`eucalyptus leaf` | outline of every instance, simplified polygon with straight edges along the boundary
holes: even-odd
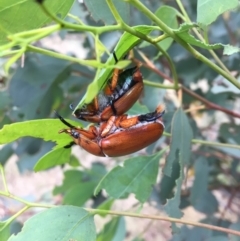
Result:
[[[47,16],[36,1],[7,0],[1,0],[0,5],[0,44],[4,44],[4,43],[8,42],[7,35],[38,28],[44,26],[52,21],[51,17]],[[44,3],[46,7],[49,11],[55,15],[61,18],[65,18],[71,7],[74,1],[75,0],[63,0],[60,5],[57,1],[45,0]]]
[[[179,160],[180,164],[180,168],[182,172],[184,166],[188,165],[190,161],[191,151],[191,141],[193,138],[193,133],[187,117],[183,110],[180,107],[175,113],[173,117],[172,124],[172,128],[171,132],[172,134],[170,148],[170,152],[167,157],[166,162],[166,164],[164,170],[164,174],[168,176],[171,176],[172,168],[175,158]]]
[[[166,150],[162,150],[154,155],[146,157],[142,156],[129,159],[125,161],[123,167],[118,166],[112,169],[109,173],[104,176],[96,188],[95,195],[102,189],[106,189],[107,193],[112,197],[116,199],[121,198],[125,198],[129,193],[134,193],[139,201],[143,203],[148,199],[151,192],[152,186],[156,181],[157,176],[159,167],[159,160]]]
[[[34,168],[34,171],[38,171],[45,170],[49,168],[53,167],[57,165],[61,165],[66,163],[69,162],[71,152],[71,148],[58,148],[49,152],[39,159]]]
[[[52,141],[56,143],[60,147],[62,147],[68,145],[71,141],[72,143],[72,138],[68,135],[63,133],[61,134],[57,133],[61,130],[65,128],[65,126],[60,120],[56,119],[43,119],[39,120],[35,120],[15,123],[13,124],[5,125],[0,131],[0,144],[4,144],[12,142],[22,137],[30,136],[32,137],[45,139],[43,140],[48,141]],[[72,120],[65,120],[72,124],[79,127],[79,123],[71,121]]]
[[[201,47],[201,48],[210,50],[222,48],[224,49],[224,54],[229,55],[236,53],[240,51],[240,48],[234,46],[222,44],[223,43],[209,44],[204,42],[200,40],[195,38],[194,36],[189,33],[189,30],[194,27],[198,27],[198,25],[194,24],[187,24],[185,23],[181,25],[179,29],[175,30],[173,30],[175,34],[187,43],[194,46]]]
[[[198,0],[197,3],[197,22],[202,23],[200,24],[208,25],[215,21],[217,17],[226,11],[231,10],[238,7],[239,2],[237,1],[239,0],[224,1],[226,0]]]
[[[70,206],[61,206],[46,210],[32,217],[26,221],[21,232],[16,235],[12,235],[9,240],[10,241],[36,240],[36,236],[38,241],[47,241],[56,240],[67,241],[71,240],[80,241],[96,241],[96,234],[93,216],[82,208]]]

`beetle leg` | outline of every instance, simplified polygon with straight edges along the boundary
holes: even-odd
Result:
[[[76,144],[75,142],[70,142],[70,143],[64,146],[63,148],[67,149],[72,147],[72,146]]]
[[[112,94],[117,85],[118,80],[119,76],[119,74],[124,70],[116,69],[118,68],[114,69],[112,77],[111,82],[108,83],[108,87],[110,87],[106,89],[106,94],[110,95],[111,94]],[[113,56],[115,60],[115,64],[117,64],[118,61],[115,51],[113,52]]]
[[[129,128],[137,124],[138,122],[139,124],[138,116],[134,116],[134,117],[127,118],[120,121],[119,126],[125,129]]]
[[[162,116],[165,112],[165,106],[162,104],[158,106],[155,111],[150,113],[139,115],[138,118],[140,122],[145,121],[149,122],[150,121],[155,121],[160,118],[162,117]]]
[[[117,128],[121,127],[125,128],[123,125],[122,127],[122,122],[126,123],[125,122],[125,119],[127,122],[127,115],[122,115],[122,116],[115,117],[117,116],[111,116],[108,121],[102,124],[100,128],[101,137],[105,137],[113,133],[114,133]],[[130,126],[128,125],[126,125],[126,129],[127,128]]]
[[[140,71],[139,66],[137,66],[136,70],[133,75],[133,80],[136,82],[142,82],[142,78],[143,80],[142,75]]]
[[[111,116],[107,122],[103,124],[100,128],[101,137],[104,137],[111,133],[113,130],[113,129],[115,126],[116,117],[115,116]]]
[[[113,99],[110,99],[110,105],[112,110],[115,116],[116,114],[117,116],[117,111],[114,105],[114,103]]]
[[[160,118],[161,118],[165,111],[165,106],[162,104],[158,106],[155,111],[150,113],[144,114],[141,115],[128,118],[127,117],[120,119],[119,118],[115,121],[115,125],[118,127],[120,127],[126,129],[131,127],[141,122],[145,122],[144,121],[148,122],[155,121]]]

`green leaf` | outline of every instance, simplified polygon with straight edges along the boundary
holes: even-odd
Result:
[[[200,24],[208,25],[215,21],[219,15],[220,15],[224,12],[238,7],[238,0],[224,1],[226,0],[198,0],[197,3],[197,22],[202,23]]]
[[[68,204],[82,206],[89,199],[93,196],[93,192],[99,181],[105,174],[106,172],[105,168],[102,165],[98,164],[93,164],[92,168],[90,169],[85,169],[84,172],[77,170],[69,170],[64,173],[64,179],[62,185],[55,188],[53,192],[54,195],[58,194],[62,194],[64,196],[63,201],[64,204]]]
[[[1,158],[0,161],[1,165],[3,165],[4,166],[7,161],[13,153],[14,153],[11,145],[6,145],[0,150],[0,154]]]
[[[215,236],[211,237],[205,240],[208,241],[229,241],[229,238],[225,236]],[[233,241],[232,238],[231,241]]]
[[[6,110],[6,108],[8,108],[11,102],[11,100],[8,92],[4,91],[1,91],[0,94],[0,110]]]
[[[178,27],[178,23],[177,18],[180,14],[179,13],[176,9],[169,6],[161,6],[160,8],[156,10],[155,15],[161,20],[169,27],[173,29],[177,29]],[[173,43],[173,39],[172,38],[169,38],[165,39],[159,43],[158,43],[161,48],[166,51],[171,45]]]
[[[164,208],[167,214],[171,217],[177,218],[181,218],[183,214],[179,208],[181,200],[181,189],[184,178],[184,172],[183,168],[181,169],[180,170],[180,174],[177,180],[176,181],[176,188],[174,195],[171,199],[167,199],[167,202]],[[179,232],[179,229],[175,223],[172,223],[173,234]],[[176,159],[175,161],[177,162],[181,161],[179,159],[179,155],[176,155]]]
[[[92,181],[87,181],[89,182],[85,182],[77,183],[68,190],[65,194],[63,200],[63,204],[67,204],[77,206],[83,206],[87,200],[88,201],[93,195],[93,193],[97,183]]]
[[[72,156],[71,154],[70,159],[68,163],[71,167],[79,167],[80,165],[79,161],[73,154]]]
[[[208,189],[208,184],[210,168],[208,163],[206,159],[203,157],[199,157],[195,162],[194,167],[195,173],[195,177],[194,182],[191,189],[190,200],[191,203],[196,210],[206,213],[208,215],[214,214],[218,209],[218,203],[215,197]]]
[[[204,42],[200,40],[195,38],[194,36],[189,33],[189,30],[194,27],[198,27],[198,25],[196,24],[187,24],[185,23],[181,25],[179,29],[173,31],[176,35],[182,39],[187,43],[194,46],[201,47],[201,48],[210,50],[215,49],[224,48],[224,54],[228,55],[236,53],[240,51],[240,48],[235,47],[230,45],[226,45],[219,43],[213,44],[209,44]]]
[[[102,21],[107,25],[111,25],[116,22],[116,21],[110,10],[106,1],[104,0],[97,0],[99,1],[91,0],[85,0],[84,2],[87,7],[88,10],[93,18],[96,22],[101,21]],[[130,9],[130,5],[124,1],[114,0],[112,2],[125,23],[129,23]]]
[[[1,0],[0,3],[0,44],[3,44],[9,41],[7,38],[7,35],[29,30],[39,28],[46,25],[53,21],[50,17],[45,14],[39,5],[36,1],[7,0]],[[47,8],[55,15],[63,19],[69,11],[74,1],[75,0],[64,0],[59,3],[58,1],[45,0],[44,3]]]
[[[98,234],[97,239],[97,241],[120,241],[124,240],[126,233],[125,222],[123,217],[118,217],[114,218],[105,225],[102,231]]]
[[[237,221],[237,222],[230,225],[229,228],[229,229],[233,230],[240,231],[240,221]],[[240,237],[232,234],[229,234],[229,239],[232,241],[239,241],[240,239],[238,238]]]
[[[100,204],[97,208],[97,209],[104,210],[110,210],[113,204],[114,200],[112,199],[108,199],[106,200]],[[108,215],[106,214],[99,214],[100,216],[105,217]]]
[[[12,235],[8,241],[24,241],[28,240],[49,241],[57,240],[66,241],[72,240],[77,241],[96,241],[96,234],[93,216],[82,208],[70,206],[61,206],[59,207],[51,208],[36,215],[26,221],[21,232],[16,235]]]
[[[68,162],[69,162],[71,152],[71,148],[57,148],[45,154],[36,164],[34,168],[35,173],[36,172],[48,169],[55,166],[64,164]]]
[[[37,138],[41,138],[45,140],[46,141],[52,141],[57,143],[58,147],[63,147],[68,144],[72,141],[71,137],[64,133],[58,134],[59,130],[63,129],[66,127],[60,120],[56,119],[42,119],[40,120],[34,120],[22,122],[14,123],[15,124],[5,125],[0,131],[0,144],[4,144],[17,140],[17,139],[22,137],[29,136]],[[66,120],[76,126],[79,126],[80,123],[74,122],[70,120]]]
[[[179,159],[180,165],[180,169],[182,170],[185,166],[189,164],[191,153],[191,141],[193,138],[193,133],[187,117],[183,110],[180,107],[175,113],[173,117],[172,124],[172,128],[171,133],[172,135],[170,147],[170,151],[168,155],[166,160],[166,164],[164,170],[164,174],[168,176],[171,176],[172,168],[175,158]]]
[[[0,222],[0,240],[3,241],[7,241],[10,236],[10,225],[7,224],[7,221],[3,222]]]
[[[191,141],[193,137],[192,130],[187,117],[183,110],[180,107],[175,113],[173,117],[172,124],[172,128],[171,133],[172,135],[170,147],[170,151],[167,157],[165,167],[163,173],[168,176],[172,176],[172,169],[175,162],[178,162],[180,166],[180,174],[176,182],[176,190],[174,196],[170,199],[167,200],[167,204],[165,205],[165,209],[167,213],[168,213],[170,217],[180,218],[182,216],[182,212],[179,208],[180,205],[181,189],[184,178],[184,167],[189,164],[190,160],[191,150]],[[178,232],[179,230],[176,225],[177,224],[172,223],[173,232]]]
[[[159,166],[159,160],[165,151],[164,149],[156,154],[151,156],[142,156],[129,159],[125,161],[123,167],[117,166],[104,176],[96,188],[94,193],[95,195],[102,189],[106,189],[107,193],[112,197],[116,199],[126,197],[128,194],[133,193],[136,195],[136,199],[143,203],[148,199],[152,189],[152,185],[155,184],[158,172]]]
[[[43,118],[49,115],[52,111],[52,107],[54,102],[59,98],[63,99],[63,93],[59,86],[70,74],[70,63],[67,61],[39,55],[28,54],[26,57],[24,68],[18,68],[12,79],[10,83],[9,90],[10,95],[12,99],[13,105],[17,106],[21,115],[24,115],[24,120],[33,119],[38,119]]]
[[[176,185],[176,181],[179,177],[180,173],[180,166],[178,161],[176,160],[175,160],[172,167],[172,172],[171,177],[164,175],[163,176],[161,180],[160,187],[160,191],[159,196],[162,204],[165,204],[167,200],[173,197],[174,193],[173,191]]]
[[[94,81],[89,85],[86,93],[79,103],[78,103],[73,112],[73,113],[78,109],[85,103],[89,104],[98,93],[101,88],[103,88],[111,74],[112,74],[112,69],[107,68],[103,68],[105,69],[102,69],[99,75],[95,77]],[[125,32],[121,37],[119,41],[114,50],[118,59],[120,59],[124,57],[132,48],[139,44],[142,40],[137,37]],[[139,26],[133,27],[134,30],[142,33],[146,35],[147,35],[152,31],[156,29],[156,27],[154,26],[146,26],[143,25]],[[112,55],[108,58],[107,64],[111,65],[115,65],[115,61]]]
[[[135,115],[144,114],[149,112],[148,108],[144,105],[141,105],[138,100],[127,113],[129,115]]]
[[[78,170],[68,170],[64,172],[64,178],[63,182],[61,186],[56,186],[53,191],[54,196],[55,195],[67,192],[67,190],[71,188],[71,187],[77,183],[79,183],[83,177],[83,172],[82,172]]]

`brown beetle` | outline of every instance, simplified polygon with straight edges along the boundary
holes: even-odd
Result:
[[[104,89],[100,91],[91,103],[83,105],[83,107],[74,111],[74,116],[79,119],[91,122],[98,123],[103,121],[107,121],[111,116],[116,115],[118,116],[123,114],[130,109],[140,96],[142,92],[143,88],[143,82],[142,75],[138,66],[131,68],[126,70],[122,72],[121,70],[117,69],[114,70],[112,78],[108,81]],[[117,59],[114,53],[115,62],[117,62]]]
[[[58,133],[66,133],[70,135],[73,139],[74,143],[80,146],[90,153],[97,156],[105,156],[114,157],[127,155],[133,153],[142,149],[146,147],[154,142],[160,138],[163,132],[164,128],[161,118],[164,113],[164,109],[163,105],[159,105],[155,111],[150,113],[131,117],[124,115],[118,117],[114,116],[110,117],[108,121],[101,123],[99,127],[91,125],[88,130],[87,130],[73,126],[67,122],[60,116],[58,116],[63,123],[69,127],[69,129],[63,129]]]

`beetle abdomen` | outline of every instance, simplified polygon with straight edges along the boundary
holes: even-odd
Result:
[[[124,131],[119,131],[106,137],[101,140],[99,144],[104,154],[108,156],[113,157],[122,156],[130,154],[140,150],[146,147],[156,141],[160,138],[162,134],[164,129],[164,126],[160,121],[152,123],[148,123],[147,125],[140,125],[137,127],[130,128]]]

